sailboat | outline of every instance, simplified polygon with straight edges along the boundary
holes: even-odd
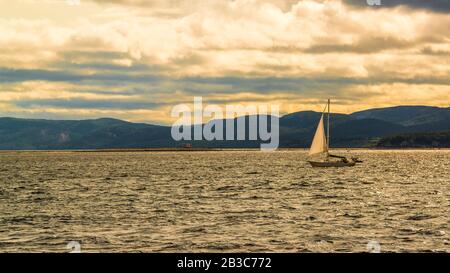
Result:
[[[353,158],[350,160],[345,157],[341,156],[333,155],[329,153],[330,133],[330,101],[329,99],[327,105],[323,112],[316,131],[313,139],[309,153],[309,156],[325,156],[325,160],[321,161],[308,161],[312,167],[353,167],[357,163],[361,162],[357,158]],[[325,136],[324,116],[328,108],[327,119],[327,132]],[[336,160],[331,160],[333,158]]]

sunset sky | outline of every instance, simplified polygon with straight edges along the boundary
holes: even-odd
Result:
[[[283,113],[307,110],[321,110],[327,98],[332,98],[334,111],[347,113],[368,108],[401,105],[417,105],[450,106],[450,1],[444,0],[382,0],[382,7],[368,6],[365,0],[152,0],[80,0],[78,5],[77,0],[0,0],[0,116],[61,119],[82,119],[104,117],[113,117],[131,121],[164,124],[171,123],[170,110],[178,103],[191,103],[194,96],[202,96],[205,103],[223,105],[227,103],[258,103],[279,104]]]

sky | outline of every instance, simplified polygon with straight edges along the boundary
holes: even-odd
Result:
[[[59,119],[84,119],[110,117],[139,122],[170,124],[174,119],[170,116],[172,107],[181,103],[191,104],[195,96],[202,96],[204,104],[215,104],[222,106],[229,104],[279,104],[282,114],[307,110],[321,111],[327,99],[332,98],[332,111],[346,113],[371,108],[404,105],[450,106],[450,0],[381,0],[381,6],[368,6],[365,0],[97,0],[0,0],[0,116]]]

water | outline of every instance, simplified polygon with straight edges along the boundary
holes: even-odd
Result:
[[[376,151],[356,150],[349,153],[358,156],[366,162],[353,168],[315,169],[306,164],[306,151],[283,151],[272,153],[253,151],[201,152],[93,153],[61,152],[0,152],[0,252],[67,252],[66,246],[71,241],[80,242],[82,251],[95,252],[309,252],[366,252],[368,242],[377,241],[384,252],[423,251],[450,251],[450,151]]]

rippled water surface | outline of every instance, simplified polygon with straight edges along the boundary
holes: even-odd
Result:
[[[273,153],[263,153],[258,151],[110,153],[52,152],[0,152],[0,252],[67,252],[67,243],[74,240],[81,243],[82,251],[97,252],[238,252],[355,252],[366,251],[368,241],[379,241],[382,251],[450,251],[450,151],[376,151],[354,150],[346,154],[357,155],[366,162],[353,168],[325,169],[313,169],[305,161],[306,151],[281,151]]]

